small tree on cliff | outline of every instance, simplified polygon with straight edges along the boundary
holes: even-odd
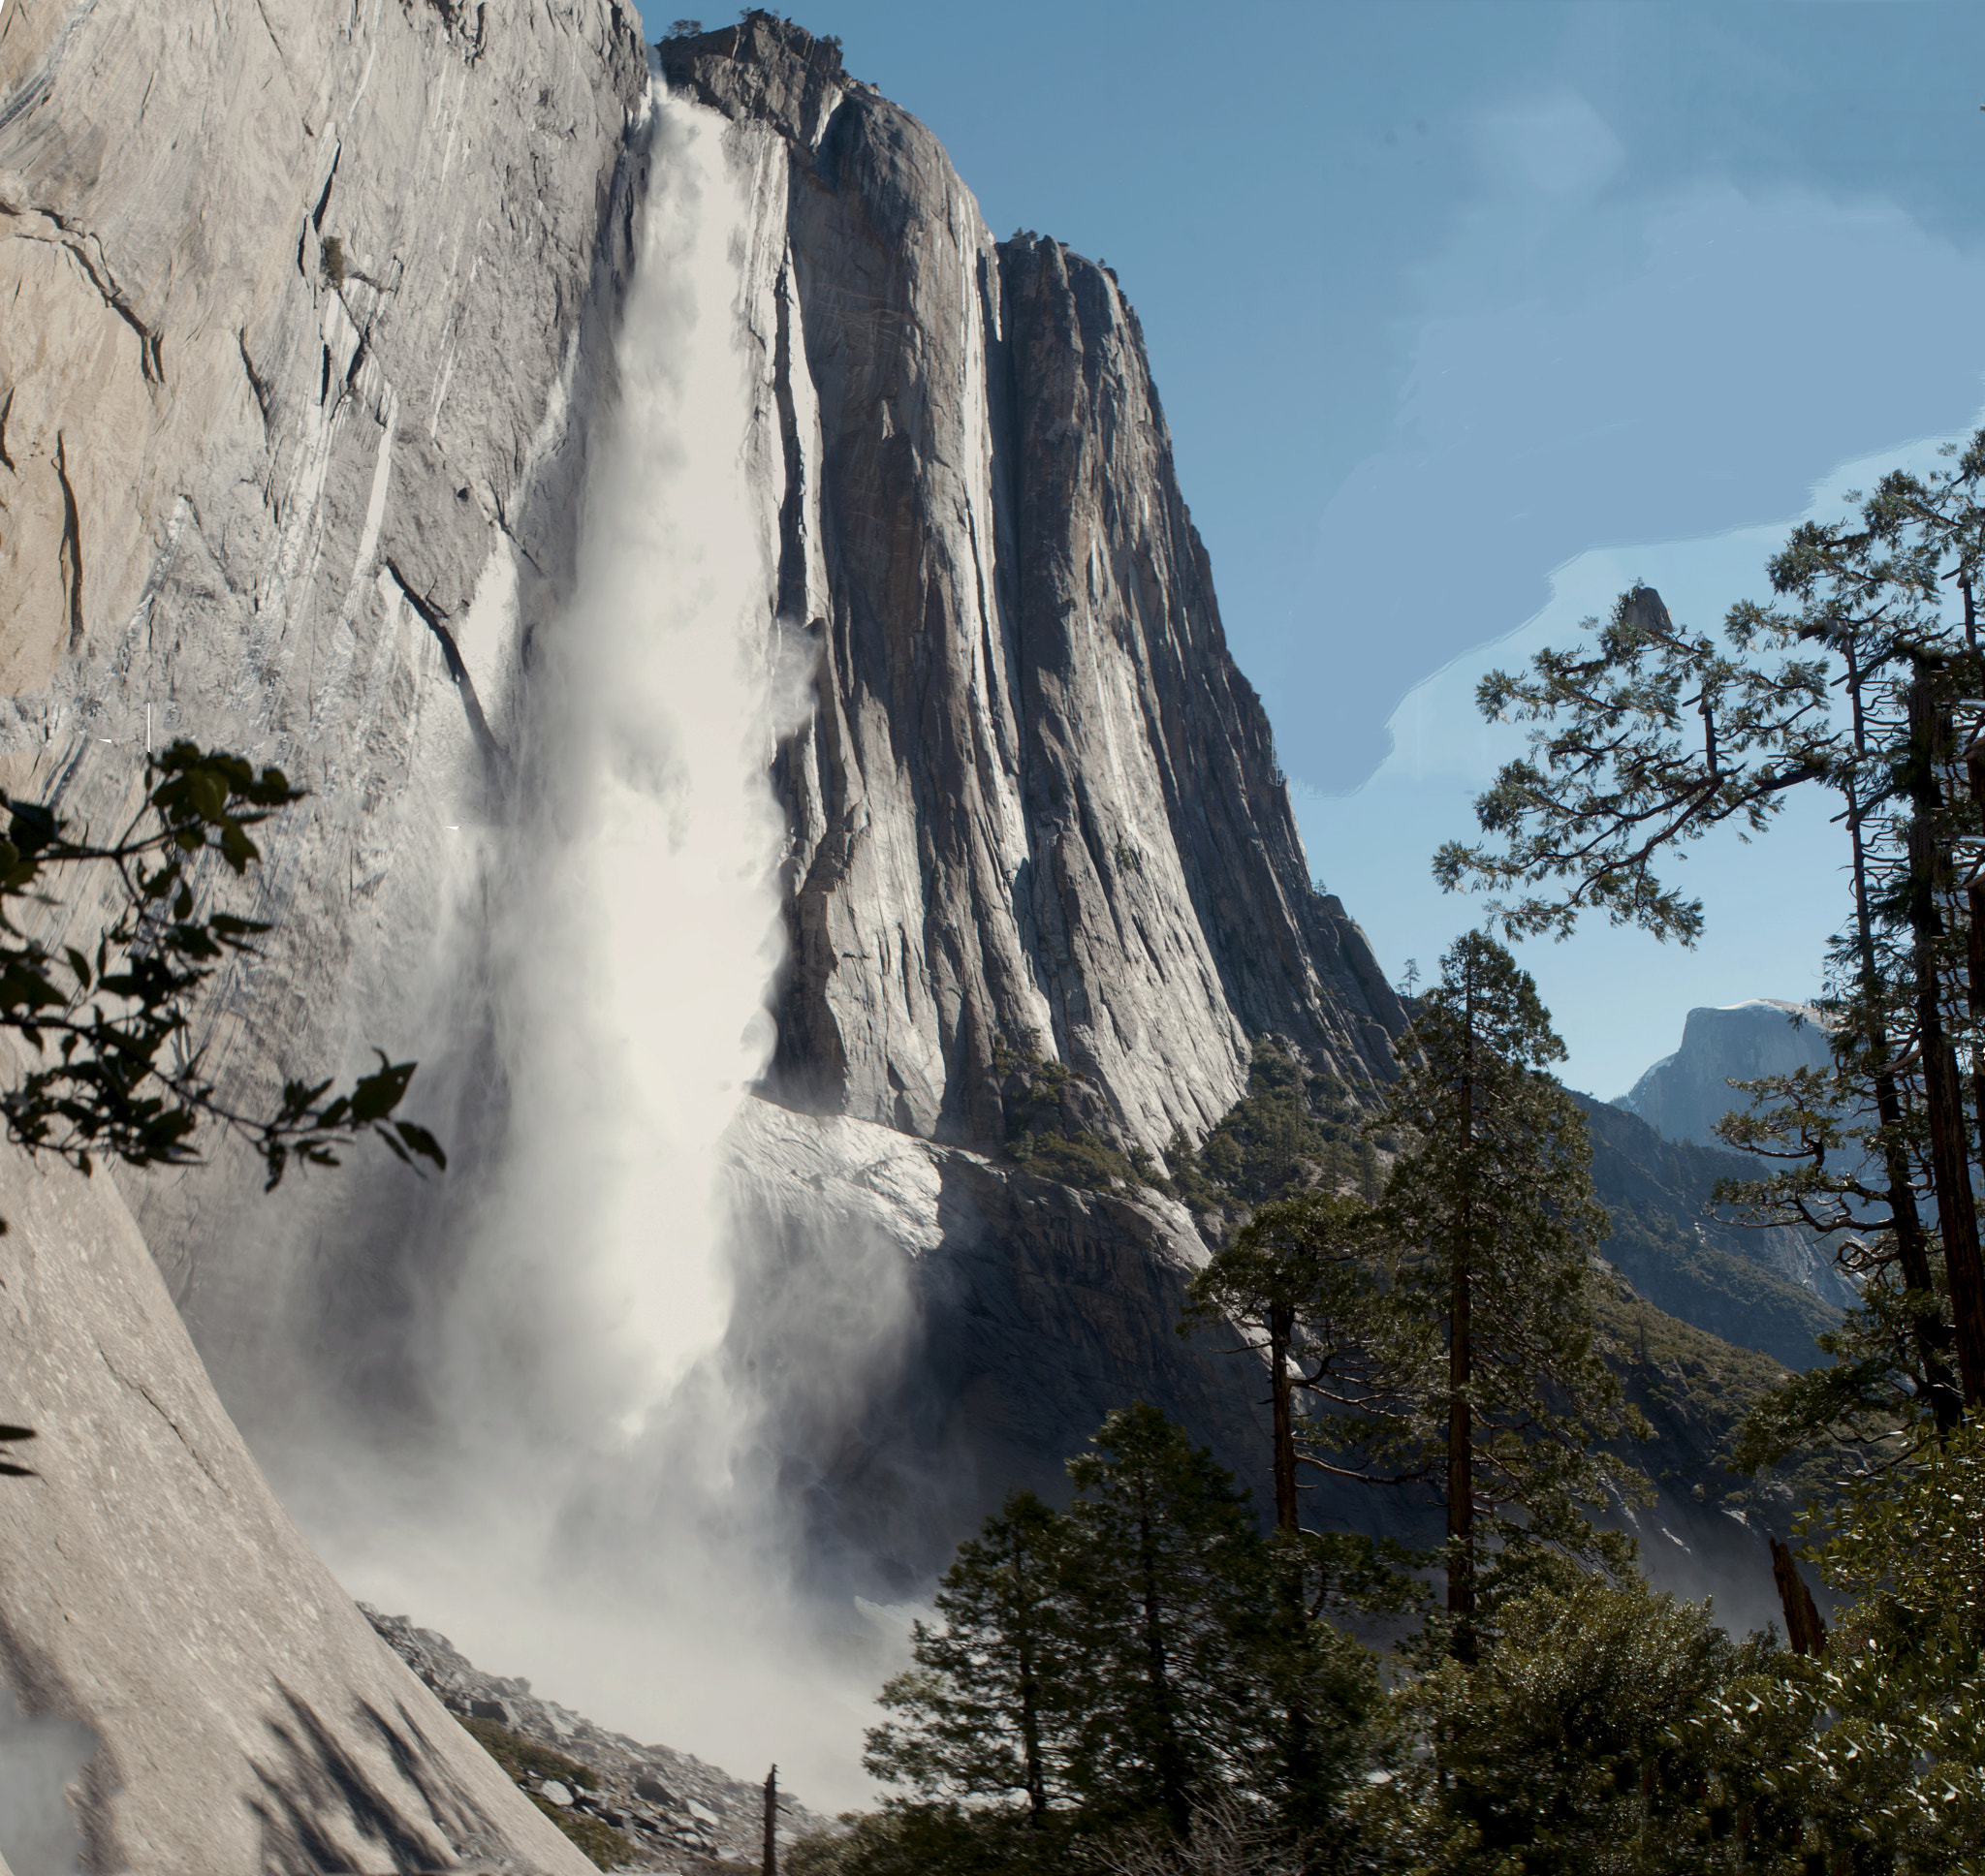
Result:
[[[1590,1181],[1590,1148],[1579,1110],[1545,1069],[1565,1054],[1531,981],[1500,945],[1479,931],[1461,938],[1441,959],[1441,978],[1402,1044],[1402,1072],[1375,1123],[1402,1131],[1413,1142],[1391,1171],[1379,1215],[1392,1246],[1393,1281],[1385,1302],[1408,1324],[1437,1324],[1442,1347],[1418,1376],[1398,1378],[1413,1404],[1371,1436],[1379,1454],[1433,1485],[1446,1501],[1446,1581],[1451,1651],[1464,1662],[1476,1658],[1486,1587],[1539,1544],[1623,1569],[1633,1554],[1629,1539],[1593,1530],[1584,1514],[1630,1475],[1598,1443],[1643,1427],[1596,1350],[1589,1285],[1590,1254],[1609,1229]],[[1485,1579],[1484,1550],[1497,1556],[1497,1569]]]

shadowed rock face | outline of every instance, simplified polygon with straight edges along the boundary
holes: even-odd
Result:
[[[1717,1180],[1754,1176],[1755,1163],[1730,1152],[1664,1139],[1631,1113],[1581,1097],[1592,1143],[1594,1186],[1612,1217],[1613,1235],[1601,1250],[1648,1301],[1737,1346],[1761,1351],[1791,1369],[1808,1369],[1823,1360],[1814,1338],[1838,1326],[1841,1310],[1855,1301],[1855,1292],[1836,1268],[1828,1245],[1803,1230],[1785,1226],[1754,1228],[1729,1224],[1712,1204]]]
[[[1029,1035],[1104,1090],[1103,1129],[1160,1149],[1175,1125],[1203,1131],[1242,1091],[1250,1035],[1278,1029],[1355,1082],[1386,1075],[1402,1011],[1342,907],[1313,892],[1260,703],[1228,656],[1206,555],[1182,500],[1138,324],[1112,275],[1047,239],[995,244],[939,145],[922,123],[843,75],[832,45],[764,18],[660,48],[669,80],[780,145],[763,160],[786,172],[776,356],[787,432],[780,605],[819,641],[814,720],[780,752],[779,776],[794,824],[793,965],[781,1000],[778,1097],[948,1141],[996,1141],[1003,1130],[992,1049]]]
[[[383,1645],[278,1506],[224,1411],[114,1186],[57,1168],[38,1170],[0,1145],[0,1333],[9,1348],[0,1414],[38,1429],[28,1454],[38,1477],[0,1480],[0,1713],[11,1694],[46,1728],[61,1720],[79,1740],[71,1763],[51,1767],[34,1868],[134,1869],[164,1876],[248,1876],[248,1872],[442,1868],[464,1857],[577,1876],[591,1866],[520,1797],[462,1729]],[[0,1854],[25,1855],[30,1820],[0,1806]],[[77,1774],[69,1857],[55,1855],[60,1785]]]

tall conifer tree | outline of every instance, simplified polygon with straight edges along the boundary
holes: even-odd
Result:
[[[1069,1533],[1068,1521],[1030,1492],[1019,1492],[985,1524],[978,1539],[965,1541],[942,1579],[934,1604],[942,1628],[917,1623],[912,1634],[915,1667],[889,1680],[879,1704],[900,1717],[869,1731],[864,1764],[872,1774],[938,1798],[1022,1797],[1036,1822],[1068,1794],[1068,1768],[1076,1719],[1070,1701],[1074,1645],[1064,1580]]]
[[[1260,1670],[1272,1638],[1273,1594],[1265,1550],[1246,1501],[1224,1471],[1155,1409],[1141,1403],[1111,1413],[1095,1437],[1094,1451],[1069,1463],[1077,1490],[1068,1558],[1072,1612],[1080,1630],[1083,1724],[1073,1777],[1094,1807],[1158,1817],[1182,1838],[1188,1832],[1195,1804],[1268,1758],[1274,1714]]]
[[[1402,1321],[1395,1348],[1409,1349],[1414,1326],[1438,1325],[1441,1350],[1417,1382],[1418,1411],[1395,1416],[1377,1443],[1402,1469],[1430,1479],[1445,1500],[1447,1598],[1454,1654],[1470,1661],[1478,1648],[1484,1547],[1521,1549],[1540,1542],[1621,1566],[1631,1551],[1620,1535],[1593,1531],[1584,1516],[1626,1471],[1597,1446],[1628,1430],[1639,1419],[1622,1406],[1622,1388],[1596,1352],[1589,1288],[1590,1257],[1609,1229],[1591,1183],[1589,1143],[1577,1107],[1545,1070],[1565,1053],[1530,979],[1500,945],[1480,932],[1464,935],[1441,959],[1442,976],[1402,1046],[1402,1074],[1388,1093],[1381,1120],[1412,1141],[1390,1172],[1380,1213],[1396,1251],[1390,1307]]]

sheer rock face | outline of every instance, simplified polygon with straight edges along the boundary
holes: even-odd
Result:
[[[569,569],[578,437],[564,421],[597,275],[623,264],[610,211],[629,116],[646,99],[645,55],[631,22],[611,0],[473,8],[365,0],[341,8],[291,0],[212,7],[13,0],[0,24],[0,756],[7,781],[94,822],[118,813],[139,782],[142,747],[184,734],[280,763],[316,797],[264,872],[269,910],[292,924],[308,987],[250,1016],[249,1058],[297,1043],[337,1054],[329,990],[367,941],[363,892],[397,857],[401,806],[424,713],[487,745],[506,670],[477,657],[465,626],[479,585],[515,583],[525,619],[544,613]]]
[[[0,583],[10,600],[0,694],[42,685],[65,653],[129,658],[131,625],[205,578],[235,648],[269,654],[327,610],[368,641],[386,605],[370,584],[387,568],[443,620],[461,614],[496,541],[519,520],[537,434],[578,326],[627,115],[644,93],[644,54],[630,24],[611,0],[502,9],[276,0],[213,8],[14,0],[0,28],[0,404],[8,409],[0,485]],[[271,728],[267,672],[236,672],[245,728]],[[191,675],[181,655],[147,693],[163,716]],[[100,715],[115,708],[100,681],[90,697]]]
[[[214,1391],[132,1220],[110,1181],[31,1165],[0,1145],[0,1335],[8,1350],[0,1417],[35,1426],[38,1439],[8,1450],[35,1466],[37,1477],[0,1479],[0,1728],[8,1750],[63,1722],[77,1740],[71,1764],[51,1767],[35,1868],[146,1871],[147,1876],[233,1876],[267,1871],[493,1866],[583,1876],[591,1866],[529,1803],[376,1636],[276,1503]],[[0,1853],[25,1854],[22,1817],[0,1814]],[[62,1831],[60,1785],[74,1773],[73,1822]],[[27,1723],[5,1718],[10,1690]]]
[[[1628,1092],[1613,1103],[1638,1115],[1668,1139],[1715,1148],[1720,1144],[1715,1127],[1728,1110],[1745,1107],[1747,1101],[1728,1083],[1831,1066],[1832,1054],[1822,1017],[1811,1006],[1772,999],[1755,999],[1726,1007],[1698,1007],[1687,1012],[1680,1049],[1646,1070]]]
[[[783,146],[785,221],[775,358],[787,436],[779,605],[820,642],[815,716],[779,757],[794,831],[793,964],[780,1004],[779,1097],[943,1140],[996,1140],[1003,1131],[992,1050],[1032,1038],[1103,1090],[1102,1129],[1160,1149],[1176,1125],[1202,1132],[1242,1091],[1250,1033],[1290,1034],[1355,1081],[1387,1074],[1401,1009],[1342,907],[1314,893],[1258,700],[1228,658],[1206,555],[1182,501],[1139,328],[1113,276],[1046,239],[995,244],[939,144],[919,121],[841,74],[833,45],[764,19],[661,47],[670,81]]]
[[[586,370],[587,312],[625,252],[611,215],[629,118],[646,97],[645,56],[631,20],[610,0],[475,6],[323,0],[7,0],[0,32],[0,782],[99,828],[122,816],[142,781],[143,746],[184,733],[283,765],[315,797],[269,852],[258,885],[284,940],[262,966],[233,978],[207,1035],[212,1064],[266,1090],[304,1054],[340,1059],[343,986],[360,957],[389,966],[393,942],[369,899],[383,874],[432,860],[402,825],[416,747],[490,739],[462,659],[471,596],[494,570],[528,618],[550,606],[568,569],[579,446],[565,389]],[[587,1867],[378,1642],[277,1507],[226,1417],[110,1179],[41,1178],[10,1154],[0,1161],[0,1321],[11,1340],[0,1417],[37,1424],[40,1480],[0,1480],[0,1676],[32,1714],[67,1715],[96,1735],[79,1797],[91,1868],[177,1872],[454,1866],[457,1852],[575,1875]],[[167,1186],[145,1223],[153,1250],[181,1292],[212,1224]],[[240,1164],[205,1189],[223,1204],[254,1183]],[[476,672],[494,709],[501,661]]]
[[[612,0],[538,0],[475,8],[411,0],[250,0],[212,7],[11,0],[0,20],[0,776],[88,826],[113,823],[135,797],[144,748],[182,734],[279,765],[312,796],[269,842],[257,891],[279,936],[253,974],[236,973],[210,1016],[209,1056],[232,1090],[258,1104],[305,1059],[337,1064],[351,1047],[353,987],[425,943],[442,821],[421,797],[416,764],[439,748],[497,769],[519,648],[570,584],[586,417],[612,365],[605,320],[627,264],[630,117],[646,108],[646,59],[633,18]],[[192,1195],[168,1182],[142,1193],[142,1224],[178,1294],[250,1173]],[[388,918],[378,895],[389,879],[401,895]]]

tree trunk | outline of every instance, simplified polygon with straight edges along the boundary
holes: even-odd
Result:
[[[1472,1464],[1470,1270],[1472,1209],[1465,1189],[1452,1248],[1449,1357],[1449,1415],[1447,1466],[1447,1609],[1456,1621],[1449,1645],[1455,1658],[1470,1665],[1477,1659],[1478,1645],[1473,1620],[1476,1610]],[[1465,1064],[1460,1092],[1463,1177],[1468,1177],[1467,1157],[1473,1135],[1475,1008],[1474,957],[1469,954],[1465,982]]]
[[[1923,1380],[1939,1434],[1948,1434],[1962,1418],[1962,1397],[1951,1368],[1952,1336],[1936,1300],[1926,1233],[1917,1204],[1912,1172],[1901,1137],[1904,1114],[1897,1079],[1883,1067],[1873,1076],[1876,1113],[1886,1138],[1883,1154],[1891,1232],[1906,1292],[1920,1300],[1911,1325]],[[1877,1017],[1880,973],[1877,965],[1858,784],[1850,775],[1846,791],[1857,953],[1862,989],[1871,1016],[1865,1041],[1873,1061],[1889,1064],[1894,1052],[1884,1024]],[[1864,760],[1868,752],[1859,664],[1851,641],[1845,648],[1856,757]]]
[[[1293,1540],[1300,1530],[1296,1454],[1293,1431],[1293,1384],[1288,1365],[1294,1328],[1294,1309],[1286,1303],[1271,1303],[1266,1313],[1272,1378],[1274,1443],[1274,1479],[1277,1531]],[[1310,1801],[1314,1767],[1313,1732],[1300,1686],[1291,1695],[1284,1713],[1284,1770],[1288,1788],[1288,1826],[1293,1846],[1306,1872],[1309,1869]],[[1277,1623],[1289,1647],[1292,1662],[1300,1663],[1302,1645],[1310,1616],[1306,1607],[1302,1553],[1292,1550],[1284,1559],[1279,1573]]]
[[[1825,1652],[1827,1627],[1788,1548],[1775,1537],[1769,1540],[1775,1579],[1785,1619],[1788,1645],[1793,1655],[1817,1656]]]
[[[764,1789],[763,1859],[763,1876],[777,1876],[776,1816],[778,1805],[777,1798],[776,1764],[771,1767]]]
[[[1267,1312],[1272,1386],[1274,1448],[1274,1481],[1277,1530],[1293,1534],[1299,1529],[1297,1463],[1293,1433],[1293,1385],[1289,1370],[1289,1357],[1293,1331],[1293,1307],[1284,1303],[1271,1303]]]
[[[1952,1304],[1960,1380],[1967,1407],[1985,1403],[1985,1261],[1981,1261],[1974,1197],[1970,1183],[1968,1132],[1955,1057],[1943,1033],[1936,947],[1941,932],[1937,891],[1944,869],[1934,825],[1941,795],[1937,772],[1938,720],[1928,672],[1920,666],[1909,691],[1911,825],[1908,837],[1909,901],[1919,1041],[1932,1150],[1932,1170]]]
[[[1892,1233],[1906,1292],[1919,1298],[1921,1306],[1912,1319],[1913,1334],[1933,1413],[1940,1435],[1953,1430],[1962,1419],[1963,1399],[1950,1366],[1952,1336],[1937,1306],[1926,1235],[1916,1204],[1906,1157],[1895,1135],[1903,1120],[1900,1094],[1893,1075],[1877,1075],[1875,1079],[1877,1117],[1892,1137],[1884,1150]],[[1884,1057],[1889,1046],[1885,1032],[1877,1026],[1870,1038],[1872,1050]]]
[[[1969,1012],[1972,1027],[1973,1103],[1977,1126],[1976,1142],[1980,1156],[1985,1156],[1985,1052],[1979,1045],[1985,1037],[1985,884],[1974,880],[1968,888],[1967,957]],[[1974,744],[1967,753],[1966,769],[1972,804],[1985,815],[1985,749]]]
[[[1176,1835],[1184,1840],[1190,1833],[1190,1795],[1182,1747],[1178,1736],[1164,1634],[1163,1607],[1156,1579],[1155,1539],[1148,1507],[1140,1509],[1140,1543],[1147,1675],[1154,1722],[1153,1751],[1161,1802]]]
[[[1468,1390],[1470,1379],[1470,1278],[1465,1243],[1457,1248],[1452,1283],[1449,1361],[1449,1416],[1447,1472],[1447,1608],[1456,1620],[1450,1647],[1456,1658],[1471,1664],[1477,1657],[1477,1642],[1472,1619],[1476,1610],[1472,1482],[1472,1425]]]
[[[1029,1592],[1028,1571],[1032,1560],[1027,1548],[1024,1524],[1016,1519],[1014,1557],[1018,1625],[1018,1674],[1024,1772],[1030,1825],[1037,1826],[1048,1809],[1040,1734],[1040,1682],[1033,1645],[1034,1602]]]

